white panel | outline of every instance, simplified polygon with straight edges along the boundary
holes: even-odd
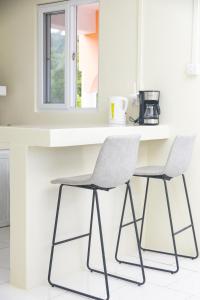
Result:
[[[0,96],[6,96],[7,92],[7,87],[5,86],[0,86]]]
[[[199,51],[200,47],[200,20],[199,22],[200,14],[200,0],[193,0],[193,28],[192,37],[191,56],[191,63],[187,65],[187,69],[186,70],[188,75],[194,75],[192,76],[199,75],[200,75],[200,55]]]
[[[9,179],[9,152],[7,151],[0,151],[0,227],[4,226],[8,226],[10,223],[10,206]]]

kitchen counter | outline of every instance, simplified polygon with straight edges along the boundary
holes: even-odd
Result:
[[[30,288],[42,284],[47,284],[47,275],[52,234],[58,191],[57,186],[51,185],[50,181],[54,178],[88,173],[92,172],[101,145],[107,136],[118,134],[141,134],[141,143],[139,159],[143,163],[148,163],[148,142],[159,141],[158,145],[170,137],[170,133],[168,125],[160,125],[155,127],[139,126],[110,127],[106,126],[79,128],[59,128],[22,126],[0,127],[0,147],[10,149],[10,191],[11,255],[10,260],[11,284],[21,288]],[[88,231],[91,202],[91,195],[89,191],[70,188],[64,188],[62,212],[59,229],[59,236],[66,238],[84,233]],[[119,222],[119,216],[124,195],[124,186],[107,193],[101,191],[100,202],[103,207],[102,215],[103,221],[103,228],[107,228],[105,235],[105,240],[110,241],[112,246],[108,252],[115,246],[115,230],[113,226]],[[71,253],[67,255],[70,248],[63,245],[57,248],[58,254],[55,259],[56,271],[56,277],[60,278],[67,275],[70,271],[85,266],[85,259],[78,242],[72,242]],[[143,196],[143,190],[137,185],[135,190],[137,197]],[[93,251],[94,261],[98,249]]]
[[[0,143],[5,144],[12,145],[10,144],[27,145],[33,147],[57,147],[76,146],[85,145],[100,144],[104,141],[107,136],[112,135],[121,134],[119,135],[128,134],[141,134],[141,140],[145,141],[150,140],[154,140],[167,139],[169,136],[169,126],[165,125],[160,125],[158,126],[119,126],[115,127],[111,126],[107,126],[72,128],[60,128],[42,127],[14,126],[0,127]]]

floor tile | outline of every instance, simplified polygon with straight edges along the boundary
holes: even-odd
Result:
[[[8,283],[9,282],[10,272],[8,269],[4,269],[0,268],[0,284],[4,283]]]
[[[170,270],[174,270],[175,268],[175,261],[174,257],[166,255],[162,255],[148,252],[143,252],[142,257],[143,255],[143,261],[144,265],[147,265],[155,267],[168,269]],[[138,256],[135,256],[131,257],[127,257],[123,260],[125,260],[130,262],[139,263],[139,258]]]
[[[181,258],[180,261],[180,265],[182,269],[190,270],[196,272],[200,272],[200,258],[192,260],[193,259],[187,259]]]
[[[0,299],[5,300],[37,300],[37,298],[33,297],[31,294],[26,291],[19,289],[13,287],[8,284],[2,284],[4,285],[0,285]]]
[[[64,293],[64,291],[60,289],[55,288],[45,285],[47,286],[40,286],[36,288],[29,290],[30,294],[38,300],[50,300],[58,296],[59,296]]]
[[[4,249],[0,249],[0,268],[4,268],[9,269],[10,267],[10,249],[8,248],[2,248]]]
[[[5,242],[1,241],[0,242],[0,249],[9,248],[9,242],[7,241],[3,241]]]
[[[194,260],[189,260],[180,258],[180,271],[176,274],[172,274],[145,269],[146,273],[146,284],[140,287],[134,284],[115,279],[109,277],[111,300],[159,300],[200,300],[200,259]],[[27,291],[17,289],[8,284],[9,278],[9,228],[0,229],[0,299],[5,300],[80,300],[84,297],[45,285]],[[67,280],[58,279],[58,283],[63,284],[75,289],[79,289],[84,292],[93,294],[99,297],[105,297],[105,285],[104,278],[101,274],[92,273],[88,271],[67,275]],[[121,276],[127,277],[133,280],[141,280],[141,270],[137,267],[120,264],[113,260],[107,264],[108,271]],[[145,264],[166,268],[173,268],[174,264],[174,259],[169,256],[147,252],[143,253]],[[138,256],[133,257],[126,257],[125,260],[135,262],[139,261]]]
[[[145,286],[138,287],[134,286],[130,286],[126,285],[127,286],[123,288],[116,292],[111,296],[111,300],[131,300],[135,299],[140,300],[156,300],[158,299],[167,300],[171,299],[176,300],[187,300],[188,294],[180,293],[169,289],[164,287],[161,287],[147,283]]]
[[[172,266],[174,265],[174,261],[175,261],[173,256],[169,255],[164,255],[156,253],[145,251],[142,252],[142,253],[144,261],[145,263],[146,259],[148,261],[155,262],[160,264]]]
[[[86,271],[85,272],[81,272],[69,275],[67,280],[59,279],[57,279],[56,283],[62,286],[81,291],[81,292],[94,295],[99,295],[99,297],[105,297],[105,290],[106,292],[105,285],[105,280],[103,275],[92,272]],[[123,287],[124,287],[125,283],[124,281],[115,279],[109,277],[109,283],[110,291],[113,292]]]
[[[76,300],[91,299],[89,298],[85,298],[85,297],[83,298],[82,296],[69,292],[65,292],[64,294],[58,297],[54,298],[54,300]],[[111,300],[111,298],[109,299]]]
[[[0,228],[0,242],[9,242],[10,240],[10,227],[6,227],[4,228]]]
[[[152,270],[145,268],[146,280],[150,283],[157,284],[161,286],[166,286],[174,282],[179,275],[185,271],[181,270],[178,274],[173,274],[160,271]],[[169,264],[169,262],[168,257],[160,255],[149,254],[145,253],[144,258],[144,263],[147,265],[153,266],[161,268],[171,269],[174,270],[175,266]],[[121,270],[122,274],[125,274],[139,280],[139,277],[141,280],[141,269],[137,267],[132,266],[128,266],[124,264],[117,265],[121,266]],[[136,260],[138,264],[138,258],[134,258],[126,257],[126,261],[136,262]],[[161,261],[162,263],[159,262]]]
[[[153,284],[154,284],[165,287],[174,281],[174,275],[163,272],[160,272],[152,270],[147,269],[145,270],[146,282]]]
[[[190,297],[189,297],[185,300],[200,300],[200,295],[198,296],[199,295],[195,295]]]
[[[131,280],[140,282],[142,281],[142,277],[141,268],[134,266],[124,264],[120,264],[117,262],[111,262],[113,263],[108,263],[107,266],[108,272],[112,273],[121,277],[127,278]],[[125,281],[118,281],[117,279],[117,282],[119,282],[123,285],[127,282]],[[137,262],[138,264],[138,261]]]
[[[181,272],[178,278],[177,276],[177,280],[176,280],[172,283],[168,285],[168,287],[175,290],[193,294],[200,294],[200,273],[196,272],[188,271],[190,270],[185,270],[182,274]]]

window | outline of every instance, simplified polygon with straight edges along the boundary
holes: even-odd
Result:
[[[38,34],[39,38],[38,49],[38,105],[39,109],[50,109],[91,108],[96,108],[98,95],[98,73],[99,39],[98,35],[99,29],[99,3],[95,0],[71,0],[67,1],[38,6]]]

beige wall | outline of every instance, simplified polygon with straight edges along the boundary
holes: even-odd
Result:
[[[192,10],[193,0],[145,0],[144,13],[144,88],[155,88],[161,90],[162,95],[161,100],[161,109],[162,113],[161,118],[162,123],[168,123],[171,127],[172,135],[179,133],[197,133],[196,147],[194,152],[193,159],[188,175],[188,185],[190,193],[195,222],[197,229],[197,236],[199,241],[200,227],[200,192],[199,188],[200,170],[200,161],[199,157],[200,149],[200,140],[199,136],[200,128],[200,120],[199,116],[200,106],[200,77],[190,77],[185,72],[187,64],[190,63],[191,49],[192,25]],[[165,237],[169,228],[165,213],[166,207],[164,200],[161,196],[164,191],[162,184],[153,183],[152,188],[157,191],[152,198],[151,203],[152,207],[148,225],[150,229],[148,242],[155,245],[159,243],[161,247],[169,242]],[[181,185],[181,179],[177,179],[170,186],[170,193],[173,209],[173,214],[176,220],[175,223],[176,230],[189,224],[188,216],[184,214],[185,208],[185,199]],[[152,143],[149,155],[150,160],[162,163],[165,159],[168,148],[171,142],[161,148],[158,143]],[[188,231],[188,234],[184,233],[176,239],[183,247],[190,252],[192,251],[192,244],[188,236],[192,232]],[[160,239],[157,239],[156,231],[159,225],[159,235]],[[188,238],[184,243],[183,238],[187,236]]]
[[[71,124],[86,124],[102,123],[107,121],[107,112],[108,108],[107,101],[108,96],[116,94],[128,95],[132,90],[132,86],[136,76],[136,67],[137,21],[137,0],[101,0],[100,27],[100,91],[99,108],[97,113],[79,112],[34,112],[34,108],[36,100],[36,92],[37,32],[37,12],[36,7],[38,3],[53,2],[49,0],[0,0],[0,82],[8,85],[8,97],[0,99],[0,124],[54,124],[58,125]]]

